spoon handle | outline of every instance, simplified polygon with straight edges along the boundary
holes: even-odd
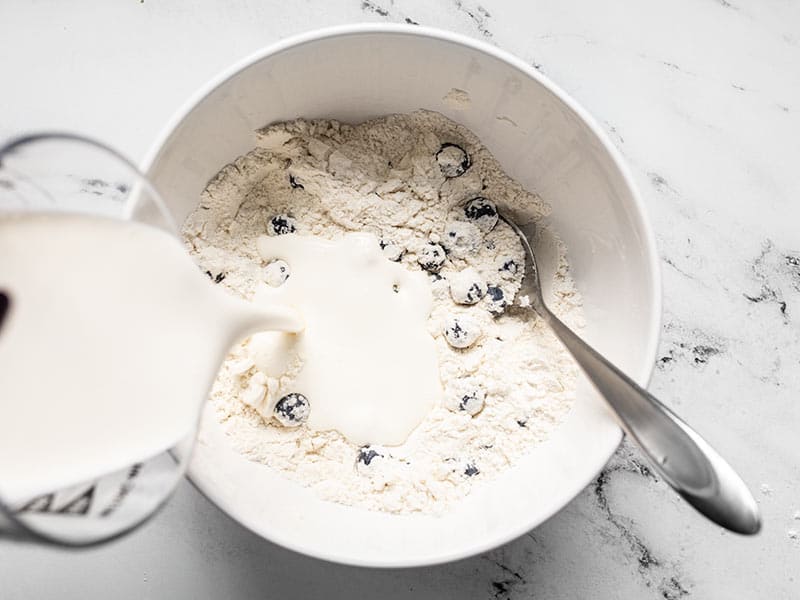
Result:
[[[624,430],[641,447],[652,463],[653,468],[688,502],[712,521],[734,532],[745,534],[755,534],[760,530],[761,520],[758,507],[750,491],[728,463],[696,432],[651,394],[637,384],[580,338],[548,309],[542,305],[541,314],[616,414]]]

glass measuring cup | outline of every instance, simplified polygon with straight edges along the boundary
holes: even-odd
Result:
[[[17,138],[0,147],[0,218],[11,213],[30,212],[70,212],[143,222],[176,235],[178,230],[156,190],[131,162],[104,144],[71,134],[51,133]],[[3,473],[0,473],[0,536],[73,546],[86,546],[107,541],[135,529],[155,513],[169,497],[186,470],[197,430],[197,421],[186,436],[156,454],[135,457],[131,462],[110,472],[97,473],[93,478],[45,490],[32,496],[12,496],[4,484]],[[3,318],[13,310],[15,300],[10,290],[3,290],[0,283],[0,345],[3,337]],[[13,413],[3,414],[3,402],[0,398],[0,418],[13,418]],[[47,418],[47,405],[43,402],[43,418]],[[0,439],[0,452],[8,451]]]

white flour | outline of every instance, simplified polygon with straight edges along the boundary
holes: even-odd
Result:
[[[566,415],[574,398],[577,370],[571,358],[531,310],[509,307],[518,291],[524,263],[522,247],[509,227],[486,213],[483,199],[473,203],[472,219],[465,214],[465,204],[477,197],[489,199],[519,217],[540,221],[548,211],[540,199],[509,178],[472,133],[435,112],[421,111],[408,115],[393,115],[354,126],[331,121],[295,121],[268,127],[259,133],[258,147],[222,170],[206,189],[197,210],[186,220],[183,236],[203,269],[234,293],[250,299],[257,281],[274,278],[257,252],[256,239],[275,226],[270,219],[279,215],[278,228],[285,230],[286,220],[299,232],[333,239],[348,231],[368,231],[381,240],[387,259],[398,259],[409,269],[435,269],[442,258],[433,242],[448,250],[438,274],[430,274],[434,303],[428,326],[437,346],[445,406],[435,408],[402,446],[357,448],[336,431],[314,432],[305,427],[286,428],[247,405],[248,389],[265,379],[250,360],[249,341],[233,349],[211,393],[217,413],[235,448],[247,457],[279,470],[329,500],[370,509],[394,512],[438,512],[476,486],[489,480],[550,434]],[[548,305],[572,327],[582,327],[581,300],[570,277],[563,246],[558,244],[560,259]],[[464,350],[452,347],[454,336],[466,344]],[[469,332],[451,329],[454,318]]]

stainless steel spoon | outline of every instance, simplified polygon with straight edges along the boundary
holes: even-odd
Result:
[[[743,534],[756,534],[761,528],[760,512],[754,498],[744,483],[731,467],[706,441],[656,398],[641,387],[580,338],[546,307],[543,296],[534,255],[529,242],[529,236],[506,215],[500,214],[500,218],[510,226],[519,237],[527,255],[523,285],[520,294],[527,294],[532,308],[541,316],[572,355],[615,413],[622,427],[647,455],[655,471],[688,502],[709,519],[732,531]]]

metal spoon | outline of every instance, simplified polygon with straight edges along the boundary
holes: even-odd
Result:
[[[704,440],[680,418],[581,339],[547,308],[544,301],[534,255],[527,234],[503,213],[499,217],[510,226],[519,237],[527,254],[527,258],[521,294],[527,293],[532,307],[552,329],[615,413],[622,427],[647,455],[655,471],[688,502],[707,518],[732,531],[743,534],[755,534],[761,529],[761,517],[754,498],[744,483],[727,462]]]

